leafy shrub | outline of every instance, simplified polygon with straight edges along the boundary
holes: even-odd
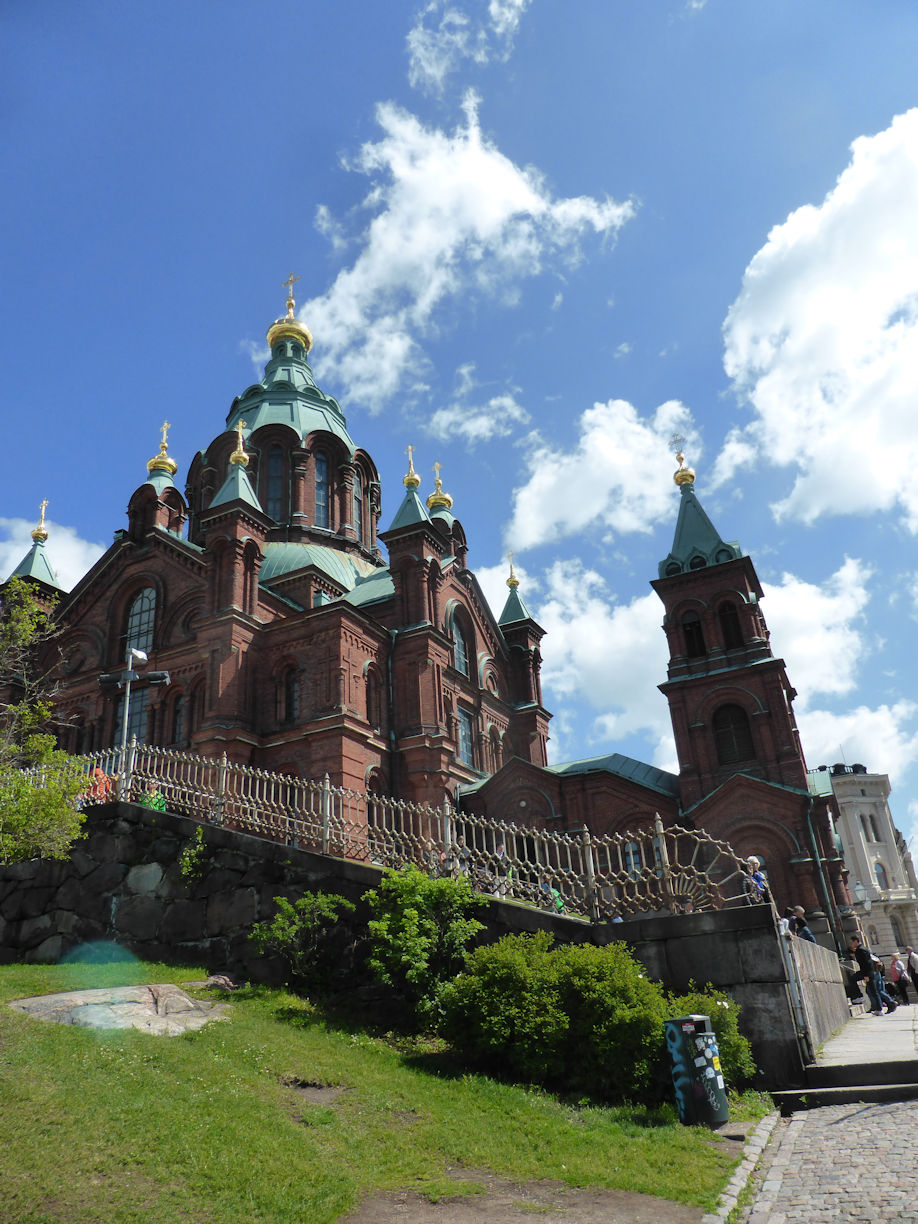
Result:
[[[256,923],[250,935],[260,952],[273,951],[287,963],[292,984],[314,989],[327,987],[333,977],[338,951],[332,936],[343,914],[354,913],[354,904],[338,894],[317,892],[305,894],[292,903],[287,898],[280,896],[273,898],[279,910],[271,921]]]
[[[433,879],[411,865],[397,872],[387,872],[378,888],[363,895],[371,911],[369,968],[378,980],[397,990],[412,1022],[430,1025],[437,1015],[439,994],[442,987],[462,967],[466,947],[483,926],[470,916],[478,903],[466,877]]]
[[[668,1016],[675,1017],[697,1014],[710,1016],[712,1030],[716,1037],[725,1081],[728,1088],[734,1088],[755,1076],[756,1068],[749,1042],[738,1030],[738,1020],[740,1005],[724,992],[708,984],[700,990],[694,982],[689,982],[689,993],[682,995],[670,994],[667,998]]]
[[[551,936],[543,932],[533,935],[506,936],[497,943],[476,949],[468,958],[465,971],[442,991],[443,1033],[457,1051],[485,1068],[572,1093],[605,1100],[641,1099],[650,1095],[659,1062],[666,1011],[663,994],[621,942],[602,948],[583,944],[551,948]]]
[[[199,825],[192,836],[187,841],[179,856],[179,868],[182,879],[189,884],[193,884],[202,878],[205,870],[207,855],[207,850],[204,839],[203,828]]]

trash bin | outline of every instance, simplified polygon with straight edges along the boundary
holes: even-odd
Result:
[[[688,1125],[705,1125],[713,1129],[729,1121],[729,1112],[724,1080],[716,1039],[707,1016],[691,1015],[665,1021],[666,1041],[672,1060],[672,1073],[677,1106],[681,1123]]]

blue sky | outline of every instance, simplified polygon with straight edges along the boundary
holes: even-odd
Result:
[[[670,435],[683,434],[700,499],[724,537],[741,541],[763,580],[773,649],[787,660],[809,765],[854,760],[892,776],[894,817],[909,834],[918,827],[918,711],[913,654],[918,581],[918,7],[910,0],[566,0],[302,2],[280,7],[230,0],[141,3],[10,0],[0,16],[3,200],[2,257],[5,482],[0,512],[0,570],[8,574],[26,551],[42,498],[49,498],[50,557],[70,586],[112,539],[167,419],[180,473],[221,428],[232,398],[254,380],[267,326],[283,309],[283,279],[296,272],[298,308],[314,333],[313,366],[321,386],[341,401],[353,437],[374,455],[384,482],[383,526],[398,507],[409,442],[428,493],[436,460],[470,540],[469,559],[499,612],[511,547],[529,606],[547,629],[543,675],[556,760],[617,750],[673,768],[666,702],[655,687],[666,675],[660,604],[647,585],[670,546],[677,508]]]

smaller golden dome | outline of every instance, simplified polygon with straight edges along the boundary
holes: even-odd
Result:
[[[292,339],[303,345],[306,353],[310,351],[313,341],[312,335],[308,328],[296,318],[294,313],[295,301],[292,295],[293,284],[300,278],[291,275],[284,284],[288,291],[286,302],[287,315],[277,319],[267,331],[267,340],[269,347],[273,349],[274,345],[280,340],[286,338]]]
[[[150,459],[147,463],[147,471],[151,474],[155,471],[165,471],[171,476],[175,475],[178,469],[176,461],[167,454],[167,436],[170,425],[169,421],[165,421],[162,426],[162,437],[159,454]]]
[[[48,499],[44,499],[40,504],[40,519],[39,523],[31,533],[31,537],[35,543],[44,543],[48,538],[49,534],[45,526],[45,513],[48,503]]]
[[[676,456],[680,466],[674,474],[673,478],[676,486],[691,485],[695,482],[695,472],[693,469],[686,467],[684,454],[680,451]]]
[[[513,556],[512,552],[508,554],[508,558],[510,565],[510,574],[506,581],[506,585],[512,589],[516,589],[520,585],[519,580],[516,576],[513,567]]]
[[[439,474],[441,466],[439,462],[434,464],[435,478],[435,491],[426,498],[426,504],[429,510],[433,510],[442,508],[449,509],[453,506],[453,499],[449,494],[443,491],[441,479]]]
[[[413,446],[409,445],[406,452],[409,457],[409,470],[403,479],[404,486],[408,489],[417,489],[420,485],[421,481],[413,466]]]

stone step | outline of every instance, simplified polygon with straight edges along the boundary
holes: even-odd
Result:
[[[918,1058],[887,1061],[844,1064],[819,1064],[806,1066],[806,1087],[802,1091],[860,1086],[881,1086],[895,1084],[918,1084]]]
[[[857,1103],[887,1103],[918,1099],[918,1082],[904,1083],[867,1084],[832,1087],[808,1088],[785,1091],[774,1091],[770,1094],[775,1105],[784,1116],[797,1111],[817,1108],[830,1105]]]

